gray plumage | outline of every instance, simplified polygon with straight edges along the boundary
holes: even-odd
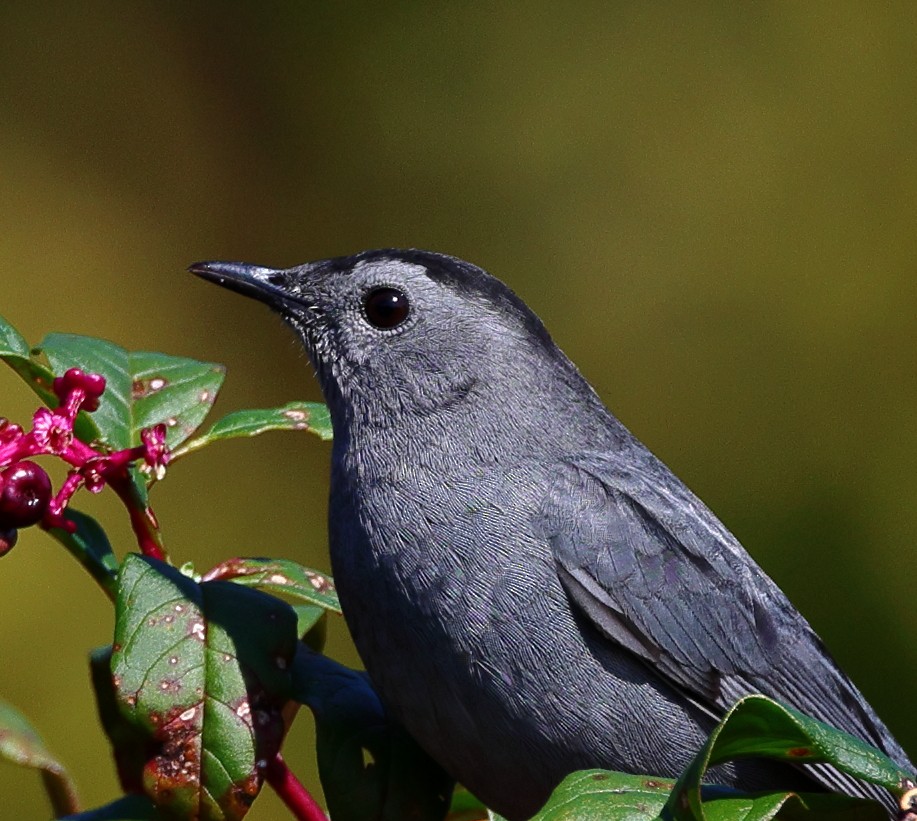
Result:
[[[300,334],[318,374],[334,425],[329,519],[332,566],[348,625],[364,663],[387,708],[438,762],[495,810],[513,820],[531,816],[565,774],[588,766],[676,777],[726,709],[743,694],[761,692],[864,739],[912,771],[906,755],[798,612],[713,514],[609,412],[532,312],[506,286],[470,263],[428,251],[381,250],[279,270],[234,263],[199,263],[192,271],[268,303]],[[800,772],[772,763],[751,761],[718,769],[717,781],[748,789],[807,785],[875,797],[878,792],[825,767]]]

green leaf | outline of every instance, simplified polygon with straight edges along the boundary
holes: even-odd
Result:
[[[880,752],[852,736],[760,695],[751,695],[737,701],[713,731],[702,749],[679,779],[666,806],[673,818],[694,821],[717,816],[706,815],[701,793],[700,781],[709,767],[737,758],[764,757],[795,763],[825,762],[852,776],[883,787],[900,796],[905,781],[913,777]]]
[[[70,334],[48,334],[35,350],[46,356],[55,375],[60,376],[67,370],[75,367],[87,372],[99,373],[106,378],[106,388],[97,410],[91,414],[81,413],[78,418],[76,430],[79,438],[85,441],[100,439],[115,449],[124,449],[136,444],[131,435],[131,431],[129,354],[125,349],[106,340]]]
[[[807,793],[797,794],[788,792],[757,795],[720,795],[706,799],[704,805],[704,818],[708,821],[770,821],[774,819],[808,821],[888,821],[888,811],[875,801],[830,793]]]
[[[217,441],[241,437],[252,437],[269,431],[280,430],[305,430],[317,434],[323,441],[333,438],[329,412],[325,406],[319,403],[305,402],[292,402],[282,407],[276,408],[242,410],[230,413],[218,421],[205,433],[187,442],[173,454],[174,459]]]
[[[136,352],[129,355],[134,403],[134,426],[136,430],[164,422],[167,426],[167,442],[170,448],[176,448],[197,430],[212,407],[225,377],[225,368],[221,365],[156,353]]]
[[[53,375],[48,367],[33,356],[26,341],[8,321],[0,316],[0,358],[6,363],[38,394],[42,401],[52,406],[56,403],[56,398],[51,390]]]
[[[102,374],[106,379],[106,388],[97,410],[90,417],[81,413],[98,429],[96,434],[115,450],[140,444],[139,429],[161,423],[167,424],[167,444],[174,449],[196,430],[212,406],[224,378],[223,366],[158,353],[130,352],[106,340],[70,334],[49,334],[37,348],[47,356],[54,373],[60,375],[71,367]]]
[[[222,580],[198,584],[169,565],[133,553],[125,558],[119,575],[112,674],[119,710],[129,723],[146,734],[156,744],[143,768],[143,788],[157,806],[204,821],[234,821],[243,817],[262,786],[263,768],[257,763],[275,757],[286,729],[281,711],[289,696],[291,666],[297,642],[296,618],[289,606],[270,596]]]
[[[533,817],[532,821],[656,821],[673,818],[663,809],[676,782],[666,779],[598,770],[587,770],[570,774],[554,791],[545,806]],[[704,818],[708,821],[770,821],[774,819],[798,819],[806,821],[887,821],[887,812],[875,802],[836,794],[825,793],[797,794],[786,792],[748,795],[728,788],[704,785],[702,789]]]
[[[129,795],[120,798],[104,806],[58,819],[58,821],[175,821],[174,817],[169,819],[158,810],[146,796],[138,795]]]
[[[4,318],[0,315],[0,357],[7,357],[28,358],[30,351],[28,344],[24,337]]]
[[[90,673],[96,701],[96,706],[101,725],[111,745],[120,785],[126,793],[142,793],[144,768],[155,744],[146,731],[127,720],[121,710],[111,671],[112,646],[94,649],[90,654]]]
[[[324,646],[327,635],[327,610],[316,606],[305,604],[293,604],[291,606],[297,617],[297,633],[304,642],[312,649],[317,652],[321,652]]]
[[[354,671],[300,645],[293,665],[293,698],[311,708],[316,722],[318,768],[330,815],[334,821],[401,821],[408,818],[418,821],[440,821],[447,810],[453,781],[400,727],[389,720],[365,673]]]
[[[203,580],[221,579],[230,580],[238,584],[261,589],[277,595],[287,596],[295,600],[314,605],[337,613],[341,611],[333,580],[330,576],[305,567],[291,560],[260,558],[233,558],[216,566],[204,575]]]
[[[533,817],[532,821],[626,821],[639,821],[657,819],[675,782],[651,777],[596,770],[585,770],[568,775],[554,791],[545,806]]]
[[[738,701],[711,734],[707,742],[675,785],[663,779],[597,771],[578,772],[565,779],[533,821],[572,821],[576,819],[631,819],[639,821],[663,818],[679,821],[767,821],[778,818],[818,821],[887,821],[888,812],[879,802],[837,794],[778,791],[751,795],[725,788],[700,784],[708,768],[737,758],[764,757],[793,762],[828,763],[853,776],[888,789],[900,796],[910,775],[877,750],[855,738],[763,696],[753,695]]]
[[[0,760],[4,760],[23,766],[39,770],[56,816],[75,812],[79,809],[75,786],[63,766],[48,751],[38,733],[21,713],[7,703],[0,701]]]
[[[445,821],[477,821],[488,817],[488,810],[484,804],[461,785],[456,785],[452,795],[448,812]]]
[[[48,531],[50,535],[63,545],[89,572],[92,576],[109,595],[114,599],[115,579],[119,568],[119,564],[107,536],[101,526],[91,517],[68,507],[65,516],[76,525],[76,531],[72,534],[62,529],[55,528]]]

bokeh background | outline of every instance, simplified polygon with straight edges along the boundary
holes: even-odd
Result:
[[[307,363],[290,333],[261,306],[198,281],[183,270],[200,258],[242,259],[281,266],[377,246],[420,246],[464,256],[502,277],[530,303],[617,414],[714,508],[807,616],[911,753],[917,754],[911,687],[917,675],[913,571],[917,524],[917,230],[917,8],[912,3],[740,4],[725,1],[684,4],[581,2],[507,5],[350,2],[3,4],[0,10],[0,311],[34,341],[53,330],[101,335],[132,349],[153,349],[223,362],[230,367],[221,410],[319,397]],[[87,687],[86,651],[111,640],[112,616],[106,602],[68,556],[35,530],[0,565],[0,696],[25,710],[78,779],[87,806],[111,799],[116,782]],[[174,558],[204,567],[232,554],[279,554],[326,569],[325,514],[328,445],[303,435],[275,434],[214,448],[177,465],[153,498]],[[0,763],[2,817],[40,819],[49,814],[36,774]],[[0,372],[0,413],[25,422],[33,406],[31,394],[9,373]],[[121,510],[105,498],[82,498],[81,506],[107,523],[125,550],[131,543]],[[315,787],[307,714],[286,749],[292,764]],[[342,624],[332,626],[331,653],[356,665]],[[286,817],[276,800],[265,795],[249,816],[256,820]]]

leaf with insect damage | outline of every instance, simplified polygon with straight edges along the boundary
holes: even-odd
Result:
[[[158,807],[202,821],[236,821],[244,816],[262,786],[265,765],[277,754],[286,728],[281,712],[290,692],[290,669],[297,644],[296,616],[289,606],[266,594],[224,581],[197,583],[174,568],[150,558],[131,554],[124,560],[118,579],[115,638],[110,666],[116,701],[124,719],[154,743],[142,770],[142,788]]]

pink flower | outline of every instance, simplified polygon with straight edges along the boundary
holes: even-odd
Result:
[[[65,518],[65,511],[75,493],[84,486],[90,493],[98,493],[106,486],[111,486],[128,506],[141,548],[144,552],[160,558],[164,557],[150,508],[140,509],[131,489],[130,464],[142,461],[141,469],[161,479],[164,475],[170,456],[166,442],[167,427],[161,424],[140,431],[141,445],[111,452],[104,447],[86,443],[76,438],[73,429],[77,414],[81,411],[91,412],[97,409],[106,385],[104,377],[73,368],[53,380],[52,390],[60,402],[56,409],[41,408],[34,413],[31,430],[26,433],[19,427],[0,417],[0,556],[15,543],[17,529],[40,522],[45,528],[61,528],[73,533],[77,524]],[[41,455],[56,455],[72,467],[58,492],[52,496],[50,482],[43,468],[25,459]]]
[[[33,427],[32,436],[35,443],[43,452],[58,455],[67,450],[73,441],[72,420],[66,416],[57,412],[53,412],[45,408],[41,408],[34,413],[33,420]]]
[[[141,430],[142,446],[144,450],[143,457],[146,464],[154,473],[157,479],[162,479],[165,473],[165,469],[170,457],[166,443],[166,435],[167,429],[164,424],[159,424],[153,427]]]
[[[16,441],[23,435],[23,431],[21,427],[4,418],[0,418],[0,445],[6,445]]]

